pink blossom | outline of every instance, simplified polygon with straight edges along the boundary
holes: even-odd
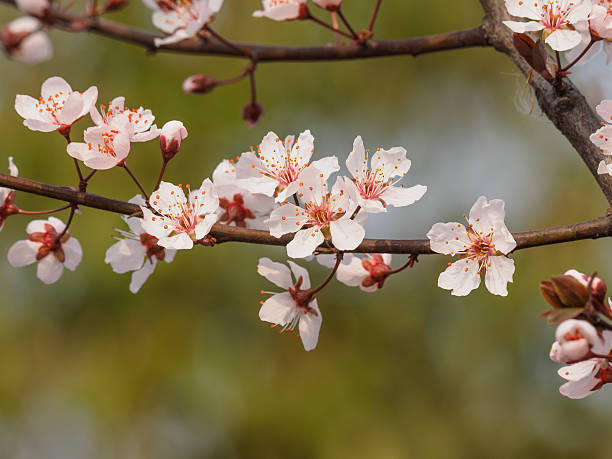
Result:
[[[52,284],[59,280],[65,267],[73,272],[80,263],[82,258],[82,249],[78,241],[67,232],[61,235],[65,228],[63,221],[51,216],[48,220],[35,220],[30,222],[27,227],[28,239],[19,241],[11,246],[8,253],[8,262],[15,267],[23,267],[38,261],[37,276],[44,284]]]
[[[43,30],[43,24],[37,19],[33,17],[21,17],[12,21],[1,30],[0,40],[7,55],[13,60],[25,63],[32,64],[43,62],[51,59],[53,52],[53,46],[48,36]]]
[[[299,19],[304,19],[308,14],[306,0],[262,0],[263,10],[258,10],[253,13],[253,17],[266,17],[278,21],[283,21]]]

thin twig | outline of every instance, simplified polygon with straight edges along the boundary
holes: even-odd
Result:
[[[357,40],[360,38],[359,37],[350,24],[342,12],[341,9],[338,9],[337,13],[340,18],[350,33],[353,37],[353,39]]]
[[[376,0],[376,3],[372,12],[368,27],[368,31],[372,32],[373,30],[374,25],[377,18],[381,3],[382,0]]]
[[[334,276],[338,269],[341,262],[343,258],[343,253],[341,252],[336,254],[336,262],[332,270],[328,276],[322,284],[318,287],[312,290],[311,293],[313,296],[319,292],[324,288],[325,288]]]
[[[132,179],[142,193],[144,197],[147,202],[149,201],[149,197],[147,193],[144,188],[136,177],[128,167],[126,163],[125,162],[121,165],[126,171]]]
[[[169,161],[165,159],[164,158],[162,165],[158,178],[154,187],[153,186],[153,191],[157,190],[159,187],[163,178],[167,165]]]
[[[57,208],[44,211],[28,211],[20,209],[19,210],[18,214],[25,215],[45,215],[54,213],[62,211],[69,208],[73,206],[72,204],[68,204]]]
[[[314,22],[326,28],[347,38],[351,39],[355,38],[348,33],[342,30],[338,29],[333,29],[335,28],[331,25],[311,15],[309,15],[306,19]]]

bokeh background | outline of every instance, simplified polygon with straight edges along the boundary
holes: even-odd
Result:
[[[128,291],[129,275],[117,275],[102,261],[116,229],[125,227],[118,216],[86,208],[70,230],[83,244],[85,257],[77,272],[66,272],[58,283],[48,287],[36,280],[34,267],[15,269],[0,261],[0,458],[17,458],[389,458],[594,457],[606,443],[612,392],[604,390],[584,401],[570,401],[558,395],[557,365],[547,358],[554,330],[536,315],[548,307],[537,291],[540,280],[573,268],[611,280],[610,240],[587,241],[522,251],[514,255],[517,268],[508,298],[495,297],[482,288],[462,299],[436,287],[437,276],[449,260],[442,256],[422,257],[417,267],[390,280],[382,291],[369,295],[335,282],[319,296],[324,321],[317,350],[307,354],[294,334],[280,335],[258,319],[259,290],[274,287],[255,273],[258,257],[285,258],[284,249],[232,244],[180,253],[171,265],[162,264],[137,296]],[[470,49],[428,55],[335,63],[280,63],[261,65],[256,78],[265,116],[253,130],[246,127],[239,114],[250,93],[246,81],[203,96],[188,96],[179,89],[184,78],[196,72],[222,78],[238,74],[246,62],[223,58],[144,53],[143,49],[100,37],[54,31],[55,59],[42,65],[28,66],[2,59],[0,63],[0,133],[2,157],[14,156],[22,176],[56,184],[74,185],[74,170],[60,135],[29,132],[13,109],[15,93],[37,95],[45,78],[59,74],[79,90],[97,84],[102,102],[124,94],[130,106],[151,107],[160,125],[171,119],[183,120],[190,135],[165,177],[177,183],[200,183],[222,159],[237,156],[273,129],[281,136],[311,128],[316,138],[316,155],[347,156],[355,136],[361,133],[369,147],[403,145],[414,163],[405,183],[429,185],[422,201],[368,221],[370,237],[422,238],[434,222],[459,220],[480,194],[506,200],[508,227],[515,232],[600,217],[608,205],[571,145],[544,118],[523,113],[530,97],[521,92],[525,82],[507,58],[490,49]],[[376,28],[377,38],[401,38],[476,26],[483,14],[477,1],[414,0],[384,2]],[[334,40],[329,31],[304,23],[278,23],[250,18],[259,1],[227,1],[216,23],[217,30],[232,39],[275,44],[323,44]],[[602,55],[573,74],[593,105],[612,93],[609,70]],[[157,175],[160,159],[156,142],[134,145],[130,167],[151,187]],[[97,174],[90,187],[92,192],[126,200],[137,192],[122,170]],[[112,18],[153,30],[149,12],[138,0]],[[16,216],[9,219],[0,237],[0,253],[22,237],[28,218]],[[365,27],[373,1],[346,0],[345,13],[357,28]],[[55,201],[19,194],[19,206],[33,210],[54,207]],[[313,262],[308,266],[315,283],[326,276],[325,269]],[[0,22],[7,22],[18,14],[2,6]],[[84,119],[74,130],[74,138],[90,123]]]

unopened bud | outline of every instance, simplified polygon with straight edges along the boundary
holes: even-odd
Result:
[[[50,0],[16,0],[16,4],[19,10],[27,14],[41,18],[45,18],[48,14],[50,7]]]
[[[242,117],[249,127],[253,127],[257,124],[261,117],[263,113],[263,107],[259,102],[255,101],[251,101],[244,106],[242,110]]]
[[[218,81],[208,76],[200,74],[196,74],[190,76],[184,80],[182,88],[185,93],[192,94],[205,94],[211,91],[218,85]]]
[[[343,0],[313,0],[315,4],[321,8],[325,9],[329,11],[337,11],[339,10]]]
[[[9,57],[15,60],[26,63],[36,63],[48,60],[52,57],[53,49],[50,41],[46,34],[41,30],[42,26],[41,22],[33,17],[21,17],[11,22],[4,28],[0,34],[0,39],[3,49]]]
[[[174,157],[180,150],[182,142],[188,135],[188,133],[182,122],[174,120],[168,122],[162,127],[159,139],[160,148],[165,161],[168,161]]]
[[[129,1],[130,0],[109,0],[105,5],[104,7],[104,11],[117,11],[123,8],[128,5]]]

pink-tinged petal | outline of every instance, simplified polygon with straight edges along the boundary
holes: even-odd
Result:
[[[161,237],[158,241],[158,245],[168,249],[183,250],[190,250],[193,246],[193,242],[191,238],[185,233],[180,233],[173,236]]]
[[[141,218],[124,216],[122,217],[130,229],[130,231],[137,235],[139,235],[144,232],[145,232],[142,225],[143,221]],[[137,205],[142,206],[144,201],[136,203]]]
[[[566,19],[570,24],[574,24],[581,21],[587,21],[591,12],[592,8],[591,0],[578,0],[570,3],[571,7],[569,12],[566,17]]]
[[[142,286],[154,271],[155,267],[157,263],[157,259],[153,258],[150,262],[147,258],[141,269],[134,271],[132,275],[131,280],[129,287],[130,292],[135,294],[139,291]]]
[[[296,258],[303,258],[313,254],[313,253],[318,246],[323,243],[324,237],[321,231],[313,228],[298,231],[295,235],[294,239],[287,245],[287,253],[289,257]]]
[[[608,164],[603,160],[599,163],[598,167],[598,171],[597,169],[598,174],[607,174],[612,175],[612,164]]]
[[[104,121],[102,117],[102,116],[98,110],[95,106],[92,106],[89,113],[92,120],[96,126],[100,126],[103,125]]]
[[[48,223],[47,220],[32,220],[34,221],[30,221],[26,227],[26,231],[29,235],[30,234],[37,232],[45,232],[45,225]]]
[[[587,397],[593,393],[592,389],[594,388],[599,381],[595,378],[590,377],[579,381],[571,381],[564,384],[559,388],[559,392],[563,395],[569,398],[574,399],[581,399]]]
[[[485,280],[485,284],[490,293],[502,296],[508,296],[507,283],[512,281],[515,268],[513,260],[504,256],[494,256],[489,258],[486,268]]]
[[[587,378],[594,375],[599,370],[600,366],[600,359],[594,358],[563,367],[558,370],[558,374],[563,378],[570,381],[578,381],[582,379]]]
[[[451,222],[447,223],[435,223],[427,234],[430,241],[431,248],[434,252],[449,255],[464,251],[471,243],[468,237],[466,229],[462,224],[455,222]]]
[[[52,216],[48,218],[48,220],[44,223],[47,223],[51,225],[55,228],[55,231],[59,233],[63,232],[65,228],[65,224],[58,218]]]
[[[217,221],[219,215],[213,214],[204,215],[204,219],[196,225],[195,230],[195,236],[197,240],[204,238],[210,231],[212,227]]]
[[[294,300],[288,292],[285,292],[273,295],[265,301],[259,311],[259,318],[264,321],[274,324],[283,326],[291,322],[295,316],[299,313]]]
[[[285,138],[284,143],[285,147],[287,150],[291,150],[295,139],[294,135],[287,135]]]
[[[491,234],[499,226],[504,225],[505,213],[505,204],[503,200],[495,199],[488,201],[485,196],[480,196],[470,210],[469,218],[469,222],[472,226],[472,229],[478,234]]]
[[[18,169],[14,162],[13,161],[13,157],[9,157],[8,159],[9,163],[9,172],[11,176],[16,177],[18,176]]]
[[[212,177],[213,182],[216,187],[222,185],[236,185],[237,180],[236,173],[236,166],[228,160],[223,160],[215,169],[213,172]]]
[[[41,94],[44,99],[47,99],[52,96],[54,97],[60,93],[68,94],[68,93],[72,92],[72,88],[70,86],[63,78],[55,76],[47,79],[42,85],[41,90]]]
[[[215,212],[219,206],[219,199],[214,186],[210,179],[206,178],[203,181],[199,189],[191,193],[189,197],[189,202],[193,204],[196,209],[196,213],[199,215]]]
[[[271,282],[283,289],[287,290],[294,285],[291,277],[291,273],[288,267],[281,263],[275,262],[266,257],[260,259],[257,268],[257,272]]]
[[[362,263],[362,259],[353,255],[350,259],[349,265],[342,263],[339,267],[336,276],[338,280],[348,286],[354,287],[359,286],[365,278],[369,276],[369,272],[364,269]]]
[[[247,192],[242,194],[247,208],[255,212],[258,212],[262,214],[266,214],[270,212],[274,206],[274,199],[270,197],[264,195],[258,194],[252,194]]]
[[[537,21],[542,20],[542,15],[541,6],[537,3],[534,5],[532,2],[520,0],[505,0],[505,5],[507,10],[510,15],[517,17],[523,17]]]
[[[156,138],[160,135],[161,131],[156,125],[152,125],[147,131],[134,134],[130,139],[133,142],[146,142]]]
[[[556,341],[552,343],[551,349],[549,355],[550,359],[557,362],[562,362],[565,360],[562,351],[561,345],[557,342]]]
[[[591,142],[597,146],[601,149],[606,153],[610,154],[612,151],[612,126],[608,125],[599,129],[594,133],[590,137]]]
[[[375,157],[381,156],[382,160],[380,164],[376,167],[382,167],[382,171],[385,178],[388,179],[399,176],[405,175],[409,170],[411,166],[411,161],[406,158],[407,151],[402,147],[393,147],[388,150],[382,149],[377,152],[380,154],[375,154]],[[371,169],[375,169],[374,162]]]
[[[612,100],[604,100],[596,106],[596,110],[599,115],[602,119],[608,123],[612,124]]]
[[[53,55],[53,46],[47,34],[43,31],[39,31],[31,34],[22,40],[19,46],[11,52],[11,58],[16,61],[30,64],[34,64],[46,61],[51,59]]]
[[[295,232],[300,229],[308,220],[304,210],[290,203],[288,203],[280,206],[273,210],[270,216],[269,222],[270,232],[271,235],[278,238],[285,234]]]
[[[120,274],[137,270],[141,268],[146,255],[146,249],[139,241],[130,239],[122,239],[111,246],[106,252],[104,262],[111,265],[113,271]]]
[[[109,156],[96,156],[98,155],[87,158],[83,158],[83,161],[86,166],[98,170],[107,170],[112,168],[116,166],[117,164],[116,158]]]
[[[171,263],[174,259],[177,252],[176,250],[172,249],[165,249],[165,256],[164,261],[167,263]]]
[[[68,98],[65,103],[63,107],[57,115],[58,120],[61,124],[68,125],[72,125],[75,121],[79,119],[83,110],[83,100],[82,95],[74,91]]]
[[[43,283],[48,285],[57,282],[60,278],[63,272],[64,266],[53,254],[49,254],[39,261],[37,267],[37,276]]]
[[[113,148],[116,156],[114,157],[115,161],[115,164],[118,164],[128,157],[130,149],[130,137],[128,133],[123,131],[115,135],[113,142]]]
[[[175,185],[169,182],[162,181],[158,189],[152,193],[149,200],[152,207],[158,212],[162,214],[168,213],[174,209],[175,203],[184,204],[182,203],[187,203],[187,199],[182,188]]]
[[[603,48],[606,55],[606,63],[609,65],[612,60],[612,43],[607,41],[602,44]]]
[[[27,119],[22,123],[31,130],[35,131],[44,132],[52,132],[58,129],[59,125],[54,123],[43,121],[36,119]]]
[[[561,362],[574,362],[580,360],[584,358],[588,355],[590,348],[589,344],[586,339],[576,339],[578,340],[567,341],[563,343],[557,343],[558,345],[557,360]]]
[[[61,245],[63,249],[65,254],[65,258],[64,265],[69,270],[73,271],[77,268],[81,261],[83,253],[82,248],[78,240],[71,236],[66,242]]]
[[[173,230],[170,225],[167,225],[162,218],[154,214],[147,208],[141,205],[141,209],[143,213],[143,218],[142,225],[144,230],[149,234],[153,235],[159,239],[168,236]]]
[[[38,250],[41,245],[40,243],[36,243],[28,240],[20,240],[13,244],[8,251],[8,260],[12,267],[20,267],[29,265],[35,262]]]
[[[397,207],[408,206],[421,199],[427,190],[427,186],[416,185],[415,186],[408,188],[393,186],[387,187],[381,196],[387,205],[391,205]]]
[[[284,202],[285,201],[290,197],[294,195],[298,190],[299,188],[298,181],[295,181],[288,184],[286,188],[279,192],[275,199],[275,202],[280,203]]]
[[[492,237],[492,241],[495,245],[495,249],[505,254],[510,253],[516,246],[516,242],[512,235],[507,228],[503,222],[499,222],[501,223],[496,224]]]
[[[589,344],[594,345],[597,341],[601,341],[595,328],[595,327],[588,322],[583,320],[569,319],[561,323],[557,328],[555,333],[555,337],[558,342],[561,343],[568,341],[567,336],[575,336],[580,335],[587,340]]]
[[[608,330],[604,330],[601,337],[597,336],[592,346],[591,351],[596,354],[604,355],[608,355],[612,350],[612,331]]]
[[[92,86],[82,93],[83,106],[79,118],[84,116],[88,113],[95,109],[94,107],[96,103],[98,95],[98,90],[96,86]],[[99,124],[98,123],[94,121],[95,124]]]
[[[15,99],[15,110],[22,118],[27,119],[41,119],[41,114],[37,108],[37,100],[27,95],[17,95]]]
[[[296,283],[301,276],[302,280],[302,283],[300,287],[302,290],[309,289],[311,285],[308,271],[304,268],[298,265],[290,260],[287,260],[288,263],[294,275]]]
[[[213,13],[214,12],[215,13],[219,11],[221,8],[224,0],[209,0],[209,6]]]
[[[359,179],[365,177],[367,169],[367,161],[365,149],[361,136],[357,136],[353,143],[353,148],[346,160],[346,165],[349,172],[355,179]]]
[[[538,31],[544,29],[544,26],[538,22],[529,22],[507,21],[502,21],[504,25],[510,28],[513,32],[520,33],[533,32]]]
[[[323,179],[326,180],[334,173],[339,172],[340,168],[337,157],[335,155],[330,157],[325,157],[318,160],[312,162],[311,165],[320,171],[323,175]]]
[[[286,149],[280,141],[279,136],[275,132],[271,131],[264,136],[259,146],[260,155],[274,162],[280,161],[284,156]]]
[[[576,31],[572,30],[561,29],[557,29],[548,36],[545,41],[553,50],[560,51],[566,51],[580,44],[582,37],[580,33]]]
[[[253,17],[266,17],[273,20],[280,21],[290,20],[298,18],[300,13],[300,5],[296,4],[284,4],[262,11],[256,11],[253,13]]]
[[[253,193],[260,193],[268,196],[272,196],[278,185],[277,181],[268,177],[264,176],[261,172],[264,166],[253,152],[244,152],[236,165],[236,176],[241,182],[241,186]]]
[[[450,290],[452,295],[459,296],[466,296],[480,285],[481,280],[478,271],[478,264],[475,260],[462,259],[451,264],[445,271],[441,273],[438,279],[438,286],[443,289]]]
[[[335,247],[340,250],[353,250],[362,242],[365,236],[365,228],[357,222],[348,218],[344,218],[330,223],[330,229],[332,242]]]
[[[309,163],[311,157],[314,151],[314,138],[311,133],[309,129],[300,134],[296,143],[292,146],[291,153],[291,157],[297,161],[297,163],[300,167],[304,166]],[[287,149],[291,148],[286,145],[285,146],[286,150]]]
[[[305,351],[311,351],[316,347],[322,322],[322,315],[318,307],[316,298],[310,303],[310,307],[316,311],[316,315],[312,313],[304,314],[300,314],[299,327],[299,332]]]

